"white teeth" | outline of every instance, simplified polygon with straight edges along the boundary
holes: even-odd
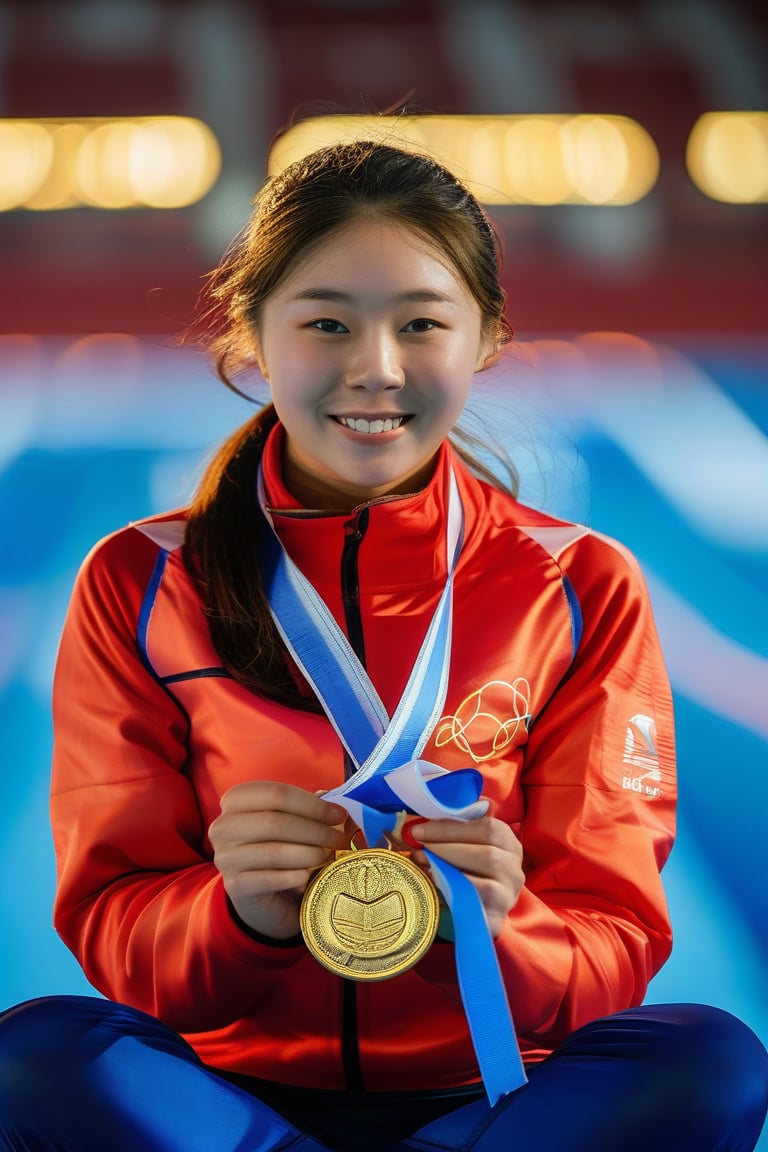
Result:
[[[400,427],[403,421],[404,417],[400,417],[383,419],[378,419],[371,421],[359,418],[350,418],[339,416],[336,418],[339,423],[357,432],[369,434],[375,434],[383,432],[388,432]]]

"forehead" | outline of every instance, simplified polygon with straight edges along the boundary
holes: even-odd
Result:
[[[338,226],[327,234],[298,259],[276,291],[280,295],[291,295],[306,285],[336,287],[375,282],[384,290],[388,286],[431,287],[465,297],[468,293],[463,281],[448,255],[437,244],[416,228],[384,219],[363,217]]]

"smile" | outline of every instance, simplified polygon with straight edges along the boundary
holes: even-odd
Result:
[[[373,435],[392,431],[400,427],[408,417],[402,416],[390,418],[369,420],[362,418],[353,418],[341,416],[334,416],[333,419],[340,424],[357,432]]]

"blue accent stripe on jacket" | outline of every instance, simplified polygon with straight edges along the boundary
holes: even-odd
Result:
[[[569,607],[571,616],[571,628],[573,652],[573,657],[575,657],[581,640],[583,625],[583,621],[579,602],[575,591],[570,581],[565,574],[562,578],[564,590]]]
[[[140,656],[146,668],[157,678],[148,654],[148,634],[149,622],[151,614],[169,555],[168,550],[162,549],[158,554],[148,585],[143,598],[138,620],[137,637],[137,644]]]

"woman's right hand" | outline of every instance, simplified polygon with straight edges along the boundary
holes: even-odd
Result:
[[[276,782],[255,781],[236,785],[222,797],[220,816],[210,825],[209,835],[214,851],[214,862],[223,878],[225,890],[239,918],[254,931],[274,939],[289,939],[299,933],[299,905],[305,888],[314,870],[323,865],[334,851],[350,846],[341,828],[347,815],[344,809],[294,785]]]

